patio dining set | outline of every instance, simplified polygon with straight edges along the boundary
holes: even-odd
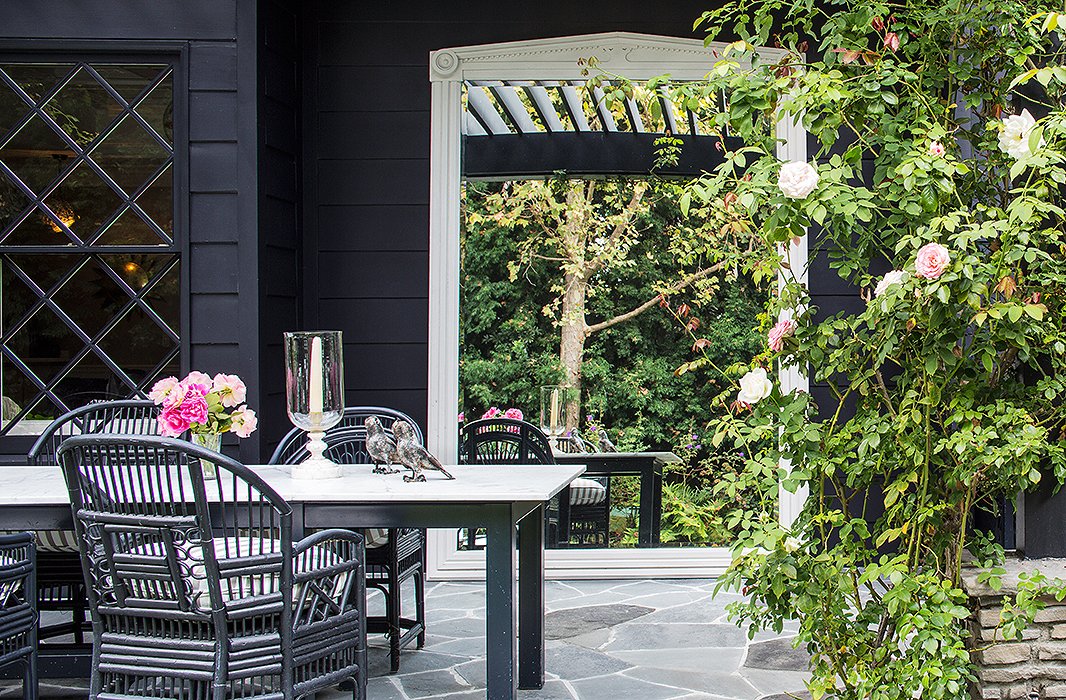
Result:
[[[289,467],[308,457],[301,430],[293,430],[279,445],[267,465],[246,465],[188,440],[158,436],[157,407],[152,401],[130,400],[91,404],[60,417],[38,438],[24,465],[0,468],[0,531],[12,533],[0,536],[0,666],[22,665],[25,699],[36,698],[38,673],[69,675],[73,667],[89,677],[91,698],[181,697],[194,698],[295,698],[346,682],[356,698],[365,697],[367,633],[388,635],[392,673],[399,669],[401,648],[425,643],[425,527],[477,527],[486,529],[486,678],[488,698],[515,697],[517,689],[544,685],[544,545],[546,505],[585,470],[580,464],[530,464],[527,445],[540,431],[523,421],[473,427],[462,447],[463,464],[447,468],[457,479],[407,483],[397,475],[371,473],[365,421],[374,415],[389,434],[396,420],[414,422],[398,411],[377,407],[346,407],[342,420],[325,434],[326,456],[342,466],[342,478],[325,481],[296,480]],[[367,617],[366,589],[382,592],[385,615]],[[410,580],[414,588],[414,611],[401,610],[401,587]],[[38,627],[41,610],[64,615],[62,624]]]

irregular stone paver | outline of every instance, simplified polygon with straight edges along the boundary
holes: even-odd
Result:
[[[749,645],[747,657],[744,662],[744,666],[750,668],[789,671],[804,671],[808,668],[810,657],[806,650],[793,648],[791,639],[775,639],[767,641],[756,642]]]
[[[674,649],[646,649],[631,651],[618,651],[610,652],[611,656],[635,666],[649,667],[682,671],[703,672],[714,670],[726,673],[733,673],[740,667],[745,650],[740,648],[695,648],[687,649],[678,648]]]
[[[730,647],[743,648],[746,643],[746,635],[734,626],[719,624],[646,624],[638,621],[618,626],[615,630],[613,637],[604,648],[604,651],[650,649],[681,649],[691,647]]]
[[[630,668],[632,664],[612,656],[582,647],[573,645],[563,645],[559,647],[546,650],[545,669],[564,680],[571,680],[582,679],[610,674]]]
[[[693,692],[732,698],[744,698],[748,700],[754,700],[762,694],[758,689],[739,675],[713,672],[703,673],[644,667],[635,667],[626,671],[623,675],[663,685],[674,687],[686,693]]]
[[[663,700],[681,695],[677,689],[649,683],[622,675],[611,675],[600,678],[576,681],[571,684],[580,700],[619,700],[623,698],[637,700]]]
[[[616,604],[573,608],[547,613],[545,617],[545,639],[563,639],[614,626],[654,612],[654,608],[643,606]]]
[[[609,580],[545,582],[545,596],[550,613],[546,621],[546,682],[543,690],[519,691],[521,700],[770,700],[789,700],[788,692],[807,697],[802,691],[807,673],[775,669],[781,665],[806,668],[806,661],[791,646],[792,631],[782,638],[772,633],[759,633],[750,646],[745,634],[726,620],[725,604],[742,598],[734,592],[712,598],[714,580]],[[426,650],[404,649],[399,674],[390,676],[387,643],[382,634],[370,637],[368,693],[370,700],[463,699],[485,697],[484,641],[485,623],[484,583],[442,582],[427,586],[428,637]],[[88,685],[83,681],[48,681],[42,683],[42,698],[85,700]],[[0,700],[21,697],[21,684],[0,680]],[[317,700],[351,700],[350,690],[319,693]],[[644,609],[646,614],[628,618],[622,611]],[[372,610],[382,607],[380,597],[375,594],[369,605]],[[579,631],[574,637],[549,638]]]

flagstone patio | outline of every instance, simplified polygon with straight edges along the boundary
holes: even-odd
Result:
[[[546,583],[546,684],[541,691],[521,691],[521,697],[548,700],[657,700],[706,698],[711,700],[807,697],[803,690],[807,660],[805,653],[792,648],[790,632],[780,636],[760,632],[750,643],[744,632],[728,621],[725,606],[740,596],[725,593],[713,598],[714,581],[670,580],[554,581]],[[380,636],[371,637],[368,696],[372,700],[484,698],[484,584],[443,582],[429,585],[427,595],[429,633],[424,650],[404,650],[400,674],[388,675],[388,647]],[[84,683],[43,681],[40,696],[54,698],[85,698]],[[0,685],[0,700],[21,696],[21,687],[7,683]],[[336,691],[320,695],[318,700],[349,700],[351,693]]]

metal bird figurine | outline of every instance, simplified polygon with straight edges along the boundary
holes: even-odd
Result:
[[[610,439],[605,429],[599,428],[597,432],[598,444],[599,450],[602,452],[618,452],[617,448]]]
[[[367,453],[375,466],[372,473],[383,474],[389,474],[396,473],[400,470],[390,468],[391,465],[399,462],[395,441],[386,432],[379,419],[375,416],[368,416],[364,423],[367,435],[366,440],[366,447]]]
[[[436,458],[427,451],[416,439],[414,429],[407,421],[399,420],[393,424],[393,431],[397,440],[396,449],[400,464],[408,468],[412,472],[403,476],[405,482],[426,481],[423,470],[433,470],[442,472],[448,480],[455,478],[447,472]]]

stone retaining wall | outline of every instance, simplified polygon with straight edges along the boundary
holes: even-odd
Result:
[[[1006,561],[1002,588],[998,592],[977,581],[976,568],[963,574],[963,587],[974,603],[974,612],[971,621],[972,643],[979,668],[979,680],[971,689],[972,697],[982,700],[1033,699],[1066,699],[1066,601],[1046,600],[1046,607],[1036,615],[1034,622],[1024,632],[1021,640],[1004,640],[996,628],[999,622],[1003,596],[1016,592],[1020,573],[1040,572],[1049,578],[1066,578],[1066,559],[1021,560]]]

